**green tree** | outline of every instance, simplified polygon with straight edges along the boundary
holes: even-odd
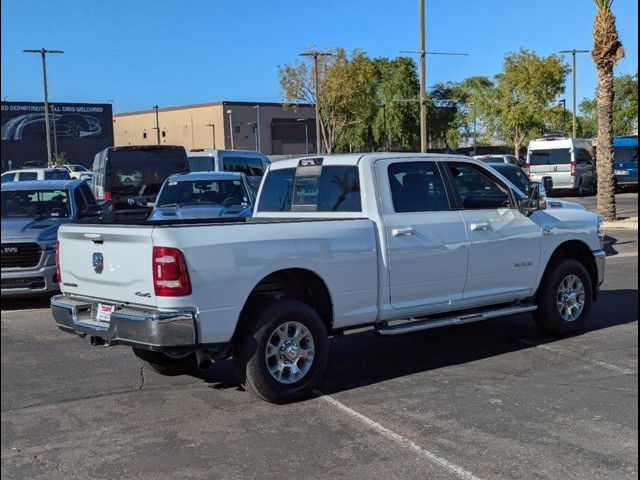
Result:
[[[344,49],[338,48],[333,56],[319,59],[318,73],[320,94],[318,100],[320,107],[321,131],[324,147],[327,153],[332,153],[337,145],[339,152],[349,148],[362,149],[366,142],[366,125],[375,117],[376,107],[374,92],[374,67],[369,58],[361,50],[354,50],[349,57]],[[313,79],[313,67],[303,61],[297,60],[278,68],[284,103],[305,102],[316,103],[316,95]]]
[[[625,74],[614,77],[613,84],[614,90],[613,113],[613,134],[616,136],[629,134],[637,130],[638,126],[638,72],[631,74]],[[596,137],[598,127],[597,114],[597,102],[595,97],[593,98],[586,98],[579,104],[579,108],[584,126],[584,132],[587,137]]]
[[[499,139],[513,146],[515,155],[519,156],[521,148],[533,137],[542,134],[545,128],[545,117],[550,106],[564,90],[565,79],[569,71],[567,64],[557,55],[541,57],[526,49],[522,49],[518,52],[507,54],[504,60],[503,71],[495,76],[495,88],[489,92],[488,105],[488,124]]]
[[[55,166],[60,166],[64,165],[68,163],[67,157],[67,153],[65,151],[61,151],[53,156],[53,162]]]
[[[613,125],[614,102],[614,78],[613,69],[618,60],[624,56],[624,51],[615,23],[616,19],[611,9],[613,0],[593,0],[598,10],[594,19],[593,33],[594,45],[591,54],[598,73],[597,100],[597,115],[598,125],[596,158],[596,165],[598,182],[597,205],[597,212],[607,220],[615,220],[616,216],[615,189],[615,182],[613,168],[613,149],[612,145],[614,124]]]

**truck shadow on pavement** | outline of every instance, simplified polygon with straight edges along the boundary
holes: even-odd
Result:
[[[415,374],[468,363],[558,341],[561,337],[548,336],[538,328],[531,316],[527,314],[465,325],[447,327],[393,337],[380,337],[370,330],[335,337],[330,340],[330,361],[326,372],[318,389],[325,394],[333,394]],[[587,331],[595,331],[633,322],[638,320],[637,290],[625,289],[603,291],[598,302],[593,305],[590,324]],[[215,362],[210,369],[193,375],[208,383],[210,387],[216,389],[239,388],[230,361]]]

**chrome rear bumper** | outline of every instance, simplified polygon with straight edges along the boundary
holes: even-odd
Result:
[[[125,305],[116,305],[109,322],[99,321],[96,316],[98,302],[114,305],[114,302],[58,295],[51,298],[51,308],[53,316],[59,328],[70,333],[95,337],[102,343],[109,345],[127,345],[143,349],[159,351],[168,350],[190,350],[196,348],[197,340],[196,315],[194,311],[162,311]]]

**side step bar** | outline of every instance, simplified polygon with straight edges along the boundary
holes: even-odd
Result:
[[[414,320],[392,325],[387,324],[377,327],[374,331],[381,335],[389,336],[436,328],[452,325],[456,325],[475,322],[499,317],[512,315],[535,311],[538,307],[533,304],[524,304],[522,305],[512,306],[496,309],[476,312],[433,319],[422,319]]]

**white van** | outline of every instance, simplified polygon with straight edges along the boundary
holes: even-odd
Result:
[[[261,180],[269,161],[263,153],[257,151],[245,150],[225,150],[203,149],[192,149],[187,153],[190,172],[201,171],[224,171],[244,173],[251,188],[254,194],[257,192]]]
[[[531,181],[542,181],[543,177],[548,176],[552,177],[554,190],[572,190],[581,195],[596,192],[596,172],[591,143],[588,139],[583,139],[549,135],[542,138],[530,141],[527,154],[526,169]]]

